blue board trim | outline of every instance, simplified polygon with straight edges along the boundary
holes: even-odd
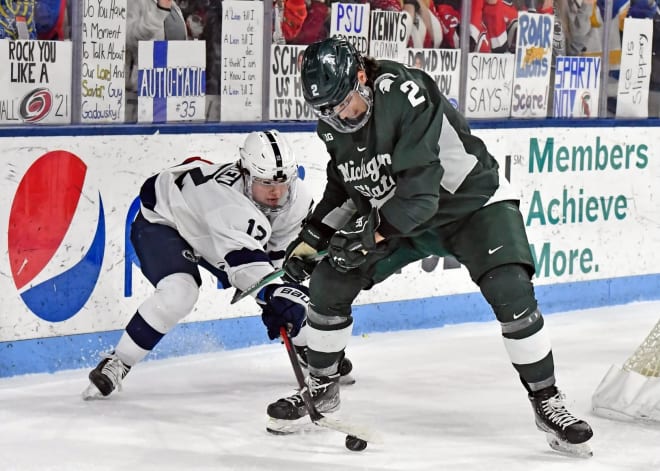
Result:
[[[265,122],[223,123],[150,124],[142,124],[130,123],[118,125],[73,125],[51,126],[0,126],[0,137],[78,136],[113,135],[189,134],[205,134],[244,133],[275,128],[283,132],[314,132],[316,128],[315,121],[269,121]],[[651,118],[642,120],[636,119],[616,119],[612,118],[590,119],[562,119],[549,118],[543,119],[470,120],[471,129],[549,128],[590,128],[613,127],[660,127],[660,118]]]
[[[368,333],[441,327],[445,325],[469,322],[482,322],[494,320],[491,311],[479,292],[456,295],[356,306],[354,314],[355,321],[353,335]],[[99,360],[98,353],[111,350],[121,335],[122,331],[104,332],[7,342],[0,342],[0,377],[46,372],[95,366]],[[653,274],[600,280],[539,286],[535,289],[543,314],[621,304],[639,301],[660,300],[660,274]],[[259,316],[180,324],[171,331],[147,358],[154,359],[239,348],[268,343],[265,331]]]

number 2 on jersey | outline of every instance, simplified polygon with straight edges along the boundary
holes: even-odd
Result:
[[[400,86],[400,90],[405,94],[407,94],[407,97],[413,107],[415,107],[425,101],[425,98],[421,93],[418,97],[417,95],[419,91],[419,86],[414,82],[410,80],[403,82]]]

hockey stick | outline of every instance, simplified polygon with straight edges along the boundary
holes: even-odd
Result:
[[[305,381],[304,374],[292,344],[291,339],[285,327],[280,327],[280,334],[285,346],[300,389],[300,393],[307,409],[311,420],[315,425],[341,432],[366,442],[378,443],[381,441],[374,434],[365,428],[333,418],[325,416],[316,409],[308,387]]]
[[[249,287],[245,291],[241,291],[237,289],[230,303],[230,304],[234,304],[239,301],[268,284],[272,281],[280,277],[284,274],[284,269],[278,269],[265,276],[255,283]]]
[[[256,291],[257,291],[274,280],[280,277],[284,274],[284,269],[278,269],[265,276],[255,283],[243,291],[237,290],[236,291],[230,303],[230,304],[234,304],[239,301]],[[318,259],[323,257],[327,254],[327,250],[322,250],[315,255],[309,258]]]

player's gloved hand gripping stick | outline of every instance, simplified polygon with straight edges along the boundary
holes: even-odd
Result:
[[[380,216],[377,208],[373,206],[368,216],[357,215],[343,227],[334,233],[329,242],[329,260],[331,265],[338,271],[344,273],[357,268],[365,263],[370,252],[376,252],[382,250],[377,247],[375,235],[377,229],[380,224]]]

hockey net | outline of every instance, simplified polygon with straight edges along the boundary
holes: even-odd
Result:
[[[622,366],[612,365],[592,396],[592,409],[595,414],[616,420],[650,422],[655,423],[660,422],[660,321],[658,321],[649,334]]]
[[[633,371],[647,377],[660,377],[660,321],[659,320],[646,338],[636,350],[626,361],[622,368],[627,371]]]

